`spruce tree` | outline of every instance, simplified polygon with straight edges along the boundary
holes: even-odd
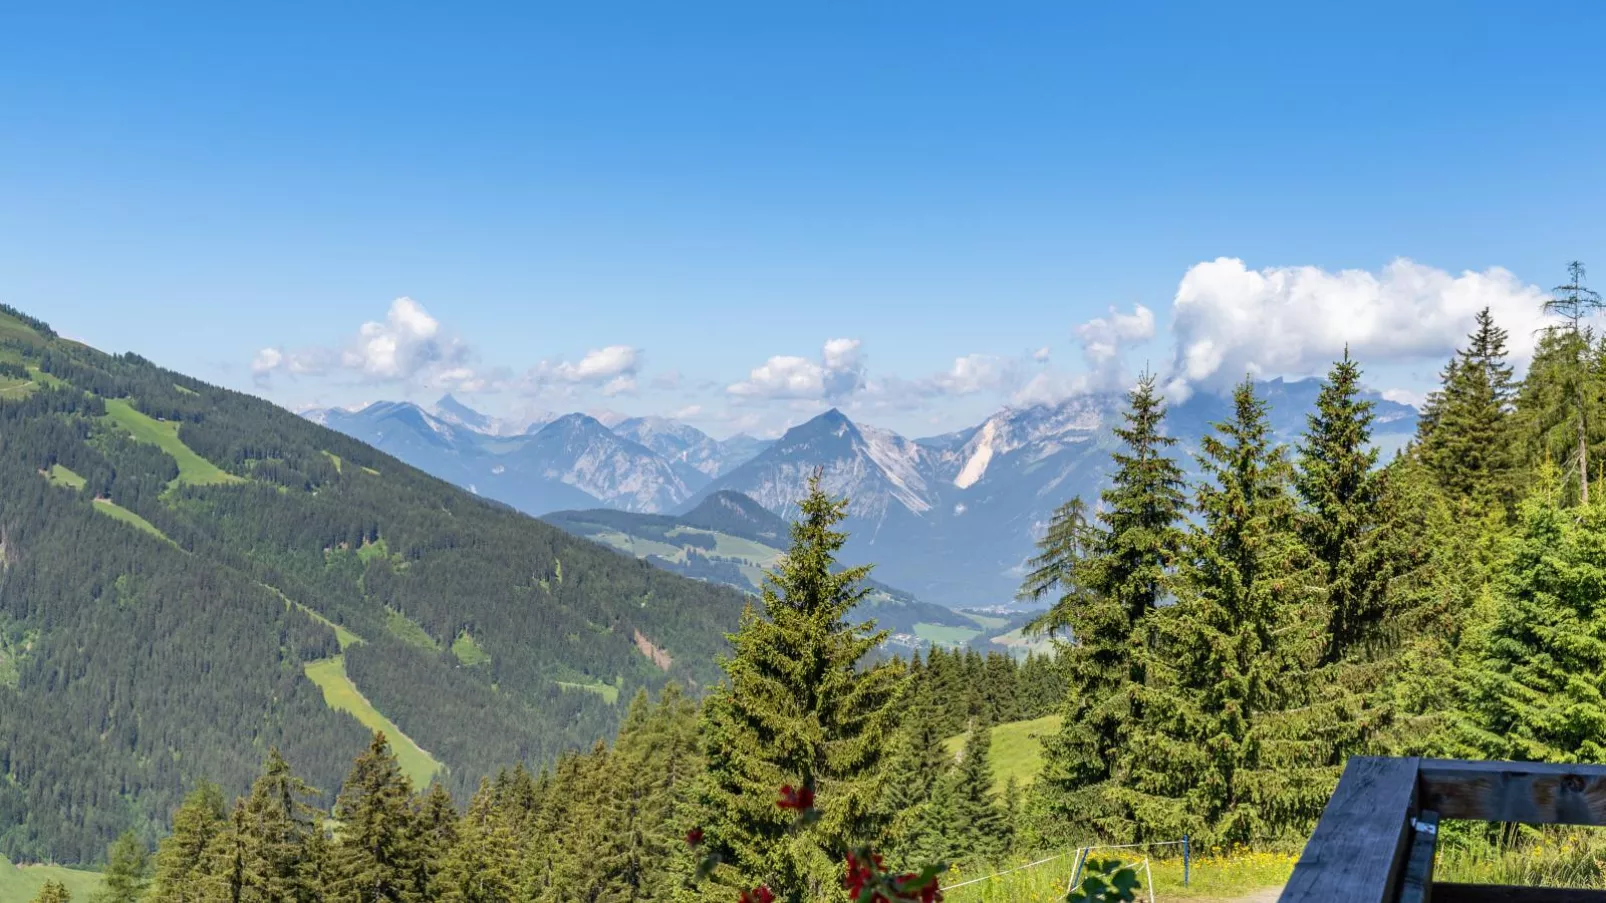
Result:
[[[1481,654],[1464,676],[1466,711],[1460,735],[1473,752],[1489,758],[1532,761],[1597,762],[1606,757],[1606,621],[1601,615],[1602,588],[1606,586],[1606,508],[1597,504],[1568,510],[1559,507],[1559,492],[1539,492],[1524,503],[1520,532],[1496,576],[1494,622],[1480,642]]]
[[[511,809],[498,803],[494,789],[489,781],[483,779],[457,829],[457,840],[442,863],[432,886],[433,895],[443,903],[500,903],[518,898],[519,893],[522,843],[516,824],[517,816]]]
[[[1316,583],[1326,588],[1327,623],[1325,661],[1334,663],[1377,633],[1385,612],[1387,575],[1379,553],[1383,545],[1377,534],[1381,480],[1374,470],[1378,453],[1369,447],[1374,405],[1360,397],[1360,367],[1346,354],[1332,368],[1318,397],[1299,450],[1299,466],[1293,481],[1305,506],[1299,519],[1300,534],[1314,562]]]
[[[1009,843],[1008,823],[995,791],[991,760],[991,728],[986,722],[975,724],[968,734],[959,763],[952,773],[952,805],[953,829],[950,836],[956,841],[955,853],[968,860],[995,863],[1006,853]]]
[[[1061,729],[1056,736],[1045,738],[1043,779],[1040,788],[1064,821],[1079,825],[1107,809],[1103,802],[1086,794],[1106,780],[1138,712],[1134,708],[1134,690],[1145,682],[1145,662],[1137,652],[1149,644],[1148,617],[1167,596],[1168,572],[1174,565],[1184,536],[1179,525],[1186,510],[1183,475],[1167,451],[1176,441],[1162,432],[1165,408],[1152,375],[1145,375],[1131,392],[1123,425],[1114,430],[1124,449],[1112,455],[1116,468],[1102,501],[1098,527],[1089,543],[1090,553],[1076,564],[1062,585],[1069,588],[1047,618],[1047,623],[1069,627],[1074,642],[1063,654],[1068,693]]]
[[[46,880],[31,903],[71,903],[71,894],[64,884],[54,880]]]
[[[943,744],[947,735],[932,683],[918,676],[911,685],[902,723],[894,739],[885,770],[883,806],[889,823],[889,854],[892,861],[909,871],[947,856],[946,838],[948,813],[934,813],[936,789],[955,760]]]
[[[903,668],[888,662],[860,668],[861,659],[888,636],[867,624],[849,624],[847,616],[866,594],[867,567],[838,569],[835,557],[848,537],[832,528],[846,516],[846,501],[827,497],[815,472],[792,532],[791,547],[764,584],[761,613],[749,606],[731,639],[733,654],[722,663],[729,680],[708,698],[704,730],[708,772],[703,797],[711,821],[704,826],[710,849],[724,857],[730,877],[747,888],[763,883],[788,903],[839,894],[841,857],[850,845],[878,839],[886,828],[878,797],[882,754],[897,723],[897,703],[903,688]],[[775,805],[782,785],[813,788],[822,818],[792,835],[793,814]]]
[[[1076,568],[1089,553],[1094,537],[1094,530],[1088,519],[1085,504],[1080,497],[1073,497],[1056,508],[1043,537],[1037,541],[1038,554],[1026,562],[1030,569],[1016,598],[1037,603],[1045,596],[1053,596],[1055,602],[1044,615],[1028,625],[1031,631],[1045,631],[1052,633],[1069,625],[1059,620],[1069,616],[1076,606],[1071,600],[1065,598],[1076,591]]]
[[[420,856],[417,864],[415,880],[420,897],[429,897],[436,876],[457,841],[458,816],[455,806],[449,794],[440,782],[432,782],[429,792],[419,800],[415,817],[420,847]]]
[[[328,898],[345,903],[410,903],[419,899],[418,866],[424,853],[412,804],[412,782],[402,773],[383,732],[374,732],[369,748],[355,761],[338,798],[333,815],[339,824],[330,864],[333,881]]]
[[[225,892],[263,903],[308,903],[324,899],[319,879],[321,867],[314,835],[322,836],[321,813],[306,801],[317,793],[296,775],[276,748],[270,749],[263,773],[253,785],[250,793],[237,810],[229,831],[220,837],[220,851],[225,861],[223,870],[212,870],[214,877],[223,879]]]
[[[1444,370],[1440,389],[1430,398],[1429,408],[1419,427],[1421,455],[1435,473],[1441,486],[1454,498],[1484,506],[1496,504],[1508,507],[1514,503],[1516,459],[1512,447],[1511,417],[1514,392],[1511,367],[1507,361],[1507,332],[1495,325],[1488,307],[1477,314],[1475,331],[1468,337],[1468,342]]]
[[[1295,510],[1283,448],[1272,448],[1264,405],[1247,379],[1233,392],[1234,416],[1202,441],[1201,465],[1206,480],[1196,492],[1199,521],[1191,531],[1176,586],[1177,603],[1149,615],[1157,636],[1141,650],[1149,680],[1138,689],[1141,713],[1115,775],[1115,814],[1130,820],[1112,833],[1129,840],[1173,839],[1188,832],[1208,843],[1253,843],[1300,830],[1320,811],[1330,788],[1325,746],[1309,737],[1316,729],[1301,720],[1309,689],[1302,680],[1321,655],[1321,638],[1295,528]]]
[[[149,858],[147,849],[136,833],[131,830],[122,833],[109,849],[107,865],[103,873],[105,887],[92,898],[98,903],[136,903],[144,894],[149,881]]]
[[[208,850],[228,825],[224,799],[220,789],[210,782],[202,782],[186,799],[174,815],[172,833],[160,843],[155,859],[155,873],[149,897],[153,903],[198,903],[203,898],[207,881],[206,871]]]
[[[1548,413],[1551,428],[1572,436],[1570,464],[1577,474],[1578,501],[1588,504],[1591,475],[1589,452],[1595,411],[1599,406],[1598,356],[1595,352],[1593,331],[1586,321],[1603,309],[1602,297],[1584,284],[1585,271],[1582,263],[1575,261],[1569,265],[1569,282],[1553,289],[1553,297],[1543,304],[1546,313],[1560,318],[1560,322],[1546,329],[1547,342],[1539,350],[1550,353],[1537,355],[1529,373],[1538,372],[1556,391],[1555,404]]]

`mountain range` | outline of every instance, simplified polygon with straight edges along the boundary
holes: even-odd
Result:
[[[1054,403],[1005,408],[972,428],[914,440],[854,420],[833,408],[769,441],[742,435],[719,441],[684,423],[664,418],[632,418],[610,427],[583,413],[537,421],[515,436],[477,425],[496,423],[448,396],[428,409],[405,402],[377,402],[358,410],[320,409],[306,415],[451,482],[534,515],[602,508],[645,514],[688,513],[718,493],[740,492],[782,519],[793,516],[809,475],[819,469],[829,492],[849,497],[847,560],[875,563],[877,577],[926,601],[957,607],[985,607],[1009,602],[1053,508],[1074,495],[1093,501],[1104,484],[1125,399],[1122,393],[1091,393]],[[1231,412],[1226,398],[1202,391],[1173,406],[1165,423],[1184,469],[1192,476],[1200,439]],[[1260,381],[1276,439],[1296,443],[1321,388],[1319,379]],[[1368,392],[1375,406],[1374,443],[1386,459],[1416,432],[1417,410]]]

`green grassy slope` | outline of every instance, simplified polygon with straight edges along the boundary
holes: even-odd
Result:
[[[105,401],[107,417],[130,434],[135,440],[158,446],[177,462],[179,470],[178,482],[201,485],[241,482],[240,478],[226,472],[197,454],[178,438],[178,424],[159,421],[141,412],[126,400],[113,398]]]
[[[352,682],[345,670],[344,655],[307,663],[304,670],[308,678],[322,690],[326,702],[330,708],[351,714],[357,721],[370,730],[383,732],[389,740],[402,770],[417,788],[427,787],[434,775],[441,770],[441,763],[420,747],[388,718],[377,710]]]
[[[122,829],[162,823],[201,774],[235,795],[250,786],[267,747],[276,745],[329,803],[373,725],[386,728],[415,778],[441,771],[453,792],[466,799],[481,776],[521,760],[536,768],[612,734],[622,713],[615,700],[676,681],[696,692],[719,678],[716,658],[741,611],[741,593],[653,569],[420,473],[362,444],[255,398],[162,369],[134,354],[108,355],[54,336],[45,324],[0,310],[0,357],[10,378],[25,370],[33,388],[0,396],[0,522],[7,528],[0,582],[0,621],[10,638],[29,637],[25,655],[9,644],[0,686],[0,742],[10,767],[0,786],[0,852],[17,861],[94,862]],[[637,647],[639,634],[674,662],[663,671]],[[589,691],[554,693],[558,680]]]
[[[99,872],[47,865],[15,865],[0,856],[0,903],[30,903],[46,881],[53,880],[62,883],[71,894],[74,901],[85,902],[103,887],[103,880]]]
[[[130,525],[147,533],[170,543],[173,541],[153,525],[137,514],[108,500],[98,499],[93,502],[95,511],[108,516],[116,520]]]
[[[1057,732],[1063,719],[1058,714],[1026,721],[1012,722],[995,726],[992,730],[991,758],[996,787],[1001,791],[1012,775],[1022,787],[1035,780],[1042,769],[1042,737]],[[963,747],[964,736],[960,735],[946,739],[945,745],[950,752],[957,756]]]

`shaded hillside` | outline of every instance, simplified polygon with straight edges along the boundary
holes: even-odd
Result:
[[[488,770],[518,760],[541,762],[612,733],[620,715],[609,699],[674,678],[696,688],[718,677],[714,660],[742,605],[740,592],[676,577],[469,494],[267,402],[166,371],[133,354],[113,356],[53,336],[42,323],[0,313],[0,364],[24,375],[0,397],[0,774],[0,853],[16,860],[90,861],[125,826],[152,832],[196,779],[207,775],[240,792],[274,744],[325,793],[334,789],[367,733],[352,714],[331,708],[305,669],[324,662],[314,673],[373,708],[443,766],[446,783],[464,793]],[[638,642],[667,655],[667,670],[647,658]]]
[[[596,540],[676,573],[753,592],[761,590],[764,571],[774,566],[790,543],[790,524],[745,495],[724,490],[704,499],[695,509],[677,517],[602,509],[554,512],[542,518],[576,535]],[[865,581],[871,592],[855,612],[856,617],[876,619],[878,627],[906,636],[899,641],[905,645],[917,645],[916,635],[932,636],[927,627],[952,628],[968,636],[983,626],[971,616],[920,600],[911,594],[871,579]]]

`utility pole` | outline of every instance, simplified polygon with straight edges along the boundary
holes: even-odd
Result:
[[[1573,371],[1571,380],[1574,399],[1577,408],[1575,425],[1578,445],[1578,469],[1580,484],[1580,502],[1587,506],[1589,499],[1586,381],[1590,340],[1589,332],[1583,321],[1604,307],[1600,294],[1586,287],[1584,283],[1585,269],[1581,262],[1573,261],[1568,266],[1569,282],[1552,290],[1553,297],[1545,302],[1543,310],[1547,313],[1560,316],[1567,323],[1549,328],[1567,332],[1573,344]]]

